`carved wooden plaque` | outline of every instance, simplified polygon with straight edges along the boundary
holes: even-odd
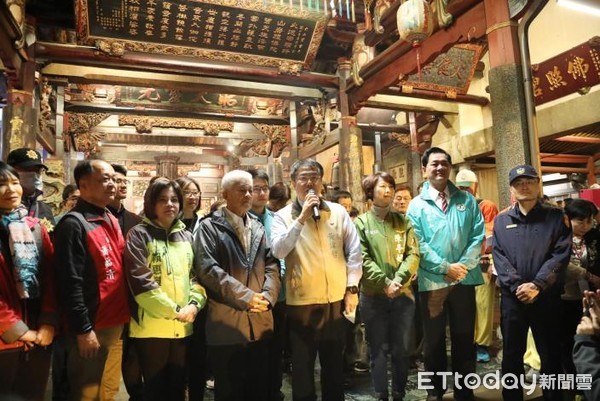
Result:
[[[420,79],[418,74],[412,74],[400,83],[405,86],[411,86],[418,89],[423,89],[444,92],[454,92],[458,94],[466,94],[470,85],[476,66],[480,58],[484,46],[474,44],[459,44],[454,46],[447,52],[439,55],[431,62],[422,68]]]
[[[295,65],[309,70],[322,39],[328,16],[323,13],[290,7],[282,2],[243,1],[229,0],[176,0],[170,1],[148,0],[77,0],[78,41],[83,44],[98,45],[97,41],[122,42],[124,50],[166,54],[186,55],[214,60],[270,66]]]

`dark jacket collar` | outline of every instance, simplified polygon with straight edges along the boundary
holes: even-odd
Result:
[[[92,204],[88,202],[82,198],[80,198],[77,203],[73,210],[73,211],[81,213],[87,220],[102,219],[106,216],[107,210],[106,208],[102,208]]]

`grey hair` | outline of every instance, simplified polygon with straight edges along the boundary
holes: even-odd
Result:
[[[308,168],[316,171],[322,179],[324,172],[322,165],[313,159],[304,159],[302,160],[298,160],[294,162],[290,169],[290,175],[292,180],[295,181],[296,179],[297,171],[301,168]]]
[[[240,170],[232,170],[224,175],[221,182],[221,189],[226,190],[230,188],[235,184],[241,182],[248,182],[251,186],[253,181],[251,174],[246,171]]]

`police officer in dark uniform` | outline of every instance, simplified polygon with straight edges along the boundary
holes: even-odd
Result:
[[[43,193],[43,184],[41,176],[43,170],[48,170],[47,166],[43,164],[42,158],[39,152],[33,149],[27,148],[18,148],[9,153],[7,159],[7,163],[17,170],[23,190],[23,197],[22,202],[28,209],[30,217],[38,218],[45,225],[49,232],[52,232],[55,225],[55,221],[51,207],[47,204],[36,199]]]
[[[502,293],[501,302],[501,324],[503,339],[503,357],[502,366],[503,374],[516,374],[520,382],[524,374],[523,362],[528,329],[531,327],[538,352],[541,359],[541,372],[550,375],[554,375],[554,387],[544,391],[544,400],[558,401],[562,399],[557,374],[562,373],[559,335],[562,277],[570,258],[572,231],[561,209],[542,203],[540,199],[540,180],[536,171],[531,165],[518,165],[509,172],[510,191],[516,201],[514,205],[497,216],[494,222],[494,236],[493,259]],[[503,400],[508,401],[523,401],[522,389],[509,383],[503,390]]]

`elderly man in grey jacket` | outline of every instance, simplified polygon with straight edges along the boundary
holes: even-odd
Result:
[[[201,221],[194,239],[195,261],[195,271],[200,282],[206,289],[209,300],[207,313],[206,334],[209,358],[215,377],[215,401],[251,401],[263,399],[268,392],[268,341],[273,332],[273,319],[271,310],[277,300],[280,287],[280,280],[278,262],[271,254],[264,228],[259,221],[248,213],[252,203],[253,182],[250,173],[234,169],[222,178],[222,196],[227,202],[227,206],[212,213]]]

